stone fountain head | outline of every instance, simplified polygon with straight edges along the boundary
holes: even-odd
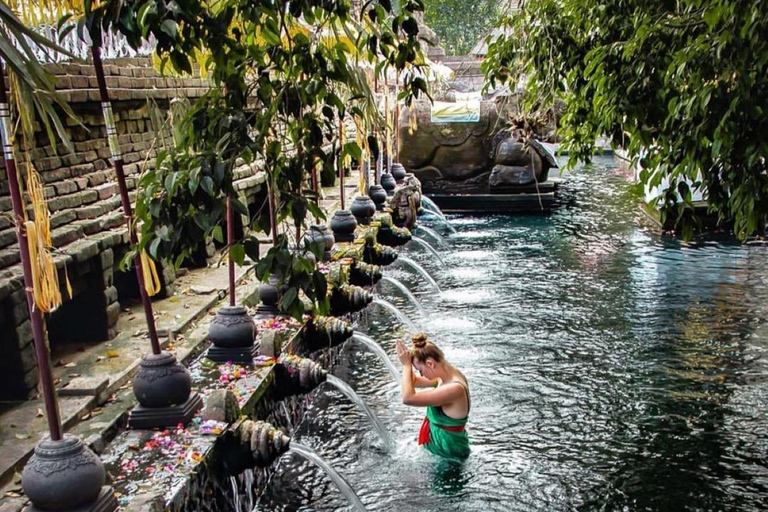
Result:
[[[365,308],[373,299],[373,295],[362,287],[349,284],[343,284],[332,289],[330,299],[330,311],[332,316],[338,316],[359,311]]]
[[[385,266],[391,264],[397,259],[398,255],[397,251],[389,247],[381,245],[370,240],[366,240],[365,247],[363,248],[362,257],[364,262],[372,264]]]
[[[282,399],[286,397],[309,393],[319,385],[326,381],[327,377],[327,372],[317,363],[309,359],[287,354],[282,354],[277,362],[286,371],[281,371],[276,374],[277,395]]]
[[[363,286],[372,286],[379,282],[383,276],[381,266],[366,263],[357,259],[356,258],[349,268],[349,283],[354,285]]]
[[[321,317],[317,316],[305,324],[301,332],[301,339],[308,352],[312,352],[323,349],[340,345],[353,335],[354,329],[350,323],[338,318],[332,317]]]
[[[246,433],[253,462],[256,467],[264,468],[269,466],[289,449],[290,442],[290,438],[282,432],[267,422],[246,420],[241,427],[241,440],[245,440],[243,436]]]

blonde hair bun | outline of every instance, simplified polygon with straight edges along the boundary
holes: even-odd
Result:
[[[411,338],[412,342],[414,348],[419,349],[424,348],[427,344],[428,337],[425,333],[421,332],[413,334]]]

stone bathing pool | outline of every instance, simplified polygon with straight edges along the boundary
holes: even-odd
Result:
[[[454,217],[449,221],[458,232],[447,237],[442,247],[432,240],[446,264],[442,268],[433,255],[410,244],[404,253],[428,269],[443,291],[439,298],[425,280],[397,263],[385,273],[408,284],[425,308],[424,316],[393,285],[378,284],[382,296],[402,309],[445,350],[448,360],[464,372],[470,381],[472,400],[469,429],[473,453],[463,465],[442,461],[418,448],[415,440],[424,411],[401,405],[399,389],[380,359],[351,341],[345,346],[333,373],[347,382],[370,404],[394,440],[392,452],[382,451],[378,437],[357,407],[332,388],[314,394],[303,421],[293,427],[292,438],[316,450],[345,476],[369,510],[413,511],[566,510],[759,510],[768,504],[767,327],[763,319],[768,308],[768,246],[717,241],[684,244],[643,229],[636,198],[615,162],[607,158],[569,174],[561,191],[563,204],[548,216]],[[256,503],[256,511],[349,509],[346,501],[323,472],[294,455],[286,455]],[[378,340],[394,360],[394,339],[407,336],[406,329],[385,309],[369,307],[355,328]]]

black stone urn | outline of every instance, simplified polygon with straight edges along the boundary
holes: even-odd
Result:
[[[350,208],[350,210],[359,224],[364,225],[369,225],[376,210],[376,206],[369,196],[356,196]]]
[[[208,351],[206,357],[216,362],[222,363],[230,361],[237,363],[248,363],[252,362],[255,350],[254,343],[257,331],[253,318],[249,315],[245,307],[239,306],[225,306],[220,308],[210,325],[209,336],[212,346]]]
[[[303,248],[313,253],[321,253],[325,261],[326,243],[323,228],[327,229],[325,226],[316,225],[310,227],[305,233],[302,239],[302,244]]]
[[[335,240],[334,236],[330,229],[325,225],[313,225],[307,231],[304,236],[304,246],[308,249],[316,244],[323,244],[323,261],[331,261],[331,253]]]
[[[147,408],[163,408],[184,403],[190,398],[191,388],[191,378],[186,368],[177,361],[174,355],[168,352],[163,352],[159,354],[150,354],[143,357],[141,361],[139,370],[134,380],[133,387],[134,394],[141,405]]]
[[[22,477],[22,484],[25,495],[31,500],[34,509],[54,512],[77,509],[97,501],[105,481],[105,470],[100,459],[76,437],[65,435],[62,439],[57,441],[46,439],[40,442],[34,449],[34,453],[24,469]]]
[[[342,242],[350,242],[354,240],[354,232],[358,224],[354,215],[348,210],[337,210],[334,214],[330,222],[330,227],[333,233],[335,241]]]
[[[396,187],[396,183],[395,179],[392,175],[387,173],[383,173],[380,178],[380,183],[386,192],[389,197],[393,196]]]
[[[387,200],[387,193],[381,185],[374,185],[369,186],[369,196],[376,206],[376,210],[382,211]]]
[[[395,180],[397,184],[401,184],[406,175],[406,171],[403,165],[399,163],[393,163],[390,172],[392,176]]]
[[[372,286],[379,282],[383,275],[381,269],[381,267],[363,262],[356,259],[349,269],[349,283],[353,285],[362,286]]]
[[[277,313],[278,309],[277,306],[281,295],[280,290],[277,285],[280,282],[278,276],[274,275],[270,275],[267,282],[261,282],[258,287],[258,294],[260,301],[258,308],[259,312]]]
[[[340,316],[349,313],[353,313],[363,309],[372,302],[373,296],[370,292],[359,286],[345,284],[338,287],[334,287],[331,292],[330,299],[330,314],[333,316]]]

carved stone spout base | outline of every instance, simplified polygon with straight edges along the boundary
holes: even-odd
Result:
[[[73,508],[63,510],[60,512],[113,512],[118,509],[119,505],[114,493],[114,489],[110,486],[103,486],[98,498],[92,503]],[[26,512],[49,512],[46,510],[40,509],[32,505],[23,510]]]
[[[148,429],[157,428],[174,427],[180,424],[187,425],[194,416],[196,412],[202,408],[203,404],[202,398],[197,392],[193,392],[187,401],[181,404],[167,407],[150,408],[139,404],[131,411],[128,421],[128,427],[134,429]]]
[[[206,354],[207,358],[217,363],[225,363],[230,362],[238,364],[252,364],[255,356],[258,355],[259,350],[257,345],[253,345],[249,347],[219,347],[213,344],[208,350]]]

